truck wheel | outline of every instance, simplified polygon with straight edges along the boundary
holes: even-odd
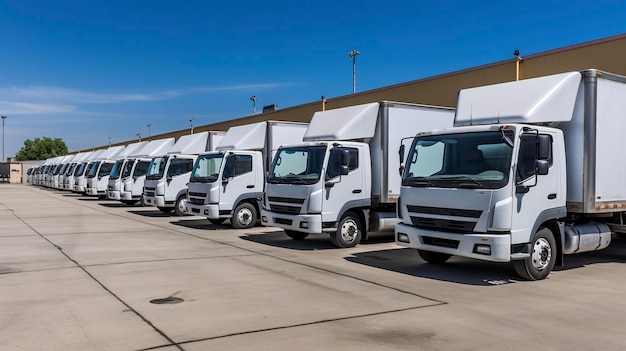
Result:
[[[292,230],[288,230],[286,229],[284,230],[286,234],[286,235],[295,240],[302,240],[306,238],[309,234],[309,233],[300,232]]]
[[[333,245],[339,248],[347,248],[356,246],[360,242],[363,231],[363,227],[358,216],[351,212],[347,212],[339,223],[337,230],[330,235]]]
[[[169,213],[173,211],[173,208],[169,207],[157,207],[159,211],[163,212],[164,213]]]
[[[532,250],[529,258],[517,261],[513,261],[513,265],[516,272],[520,277],[529,280],[541,280],[546,278],[553,268],[554,266],[557,254],[556,243],[554,237],[554,235],[550,229],[543,227],[541,227],[535,234],[532,240]]]
[[[443,264],[453,255],[441,253],[423,250],[417,250],[420,257],[425,261],[432,264]]]
[[[252,228],[256,224],[257,218],[257,212],[255,207],[251,204],[247,202],[243,202],[236,207],[234,211],[233,215],[231,219],[231,223],[233,227],[239,229],[243,229]]]
[[[186,196],[182,195],[178,197],[175,203],[174,210],[177,216],[186,216],[189,215],[185,212],[186,208],[185,208],[183,200],[186,198],[184,197]]]
[[[207,220],[211,223],[215,225],[220,225],[227,219],[223,218],[213,219],[211,218],[207,218]]]

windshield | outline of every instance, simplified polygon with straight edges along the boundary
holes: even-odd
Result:
[[[408,155],[402,182],[402,186],[461,188],[475,188],[496,189],[505,186],[508,182],[511,166],[512,148],[505,143],[503,136],[513,139],[513,131],[490,131],[485,132],[424,136],[415,139]]]
[[[96,161],[98,162],[93,162],[88,168],[87,177],[90,178],[94,178],[98,172],[100,161]]]
[[[76,163],[72,163],[68,168],[65,174],[67,176],[71,176],[73,173],[76,166]]]
[[[195,163],[190,179],[191,182],[202,182],[211,183],[216,181],[219,177],[220,168],[223,160],[223,153],[218,153],[216,154],[212,154],[202,155],[198,157]]]
[[[78,166],[75,171],[74,175],[75,177],[82,176],[86,167],[87,163],[85,162],[84,162],[79,165]]]
[[[163,157],[155,157],[150,164],[146,175],[146,179],[161,179],[164,175],[165,167],[168,159],[168,155]]]
[[[137,179],[140,177],[145,176],[149,167],[151,163],[151,161],[147,161],[142,160],[138,161],[132,173],[132,178]]]
[[[121,171],[121,170],[126,162],[125,158],[124,160],[119,160],[115,162],[111,171],[109,179],[117,179],[120,177]]]
[[[122,178],[126,178],[130,177],[132,170],[134,163],[135,165],[136,160],[130,159],[128,161],[127,159],[123,166],[123,170],[121,172],[121,176]]]
[[[114,165],[114,162],[103,162],[98,172],[98,177],[102,177],[109,176],[111,172]]]
[[[307,146],[284,148],[279,149],[273,161],[268,178],[268,183],[286,183],[313,184],[317,183],[320,178],[322,171],[323,163],[326,151],[326,145],[317,145],[315,146]]]

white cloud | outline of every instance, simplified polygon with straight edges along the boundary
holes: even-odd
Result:
[[[5,115],[35,115],[57,113],[68,113],[76,110],[75,106],[63,104],[48,104],[40,103],[22,102],[4,101],[0,101],[0,111]]]
[[[72,105],[77,104],[108,104],[124,102],[141,101],[152,101],[170,99],[181,96],[209,92],[227,91],[236,90],[269,89],[284,86],[293,85],[286,83],[266,83],[262,84],[247,84],[226,86],[204,87],[175,90],[167,90],[148,93],[102,93],[83,91],[59,87],[44,86],[0,88],[0,96],[7,103],[17,104],[26,102],[44,106],[58,106],[62,109],[70,108],[75,109]]]

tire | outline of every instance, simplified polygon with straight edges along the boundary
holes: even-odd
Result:
[[[185,208],[183,200],[185,200],[185,196],[183,195],[182,195],[178,197],[175,203],[174,208],[175,214],[178,216],[186,216],[189,215],[185,212],[186,208]]]
[[[550,229],[542,227],[535,233],[531,242],[532,246],[530,257],[526,259],[517,261],[513,261],[513,265],[516,272],[520,277],[529,280],[541,280],[546,278],[554,267],[557,255],[557,249],[554,235]]]
[[[174,209],[175,208],[167,207],[157,207],[159,211],[163,212],[164,213],[171,213]]]
[[[417,250],[420,257],[425,261],[431,264],[442,264],[446,262],[453,255],[441,253],[423,250]]]
[[[336,232],[330,234],[333,245],[339,248],[347,248],[356,246],[361,240],[363,233],[363,225],[357,215],[352,212],[349,212],[344,215],[340,221]]]
[[[310,234],[308,233],[300,232],[292,230],[289,230],[285,229],[284,232],[285,230],[286,235],[295,240],[303,240]]]
[[[207,218],[207,220],[211,223],[215,225],[220,225],[226,220],[225,218],[221,218],[215,219]]]
[[[243,202],[238,205],[235,209],[232,216],[231,221],[232,226],[237,229],[246,229],[251,228],[255,226],[258,218],[257,210],[253,205],[247,202]]]

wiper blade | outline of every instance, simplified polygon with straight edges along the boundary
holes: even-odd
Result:
[[[485,185],[478,181],[466,175],[460,175],[456,176],[443,177],[440,179],[449,180],[468,180],[472,183],[461,183],[458,185],[459,187],[474,188],[478,187],[479,188],[483,188],[486,186]]]
[[[284,179],[296,179],[300,181],[301,183],[306,185],[307,184],[306,180],[304,180],[301,176],[294,174],[291,173],[284,177]]]
[[[429,180],[426,177],[420,176],[416,177],[412,177],[404,179],[412,185],[416,185],[425,184],[431,187],[435,185]]]

